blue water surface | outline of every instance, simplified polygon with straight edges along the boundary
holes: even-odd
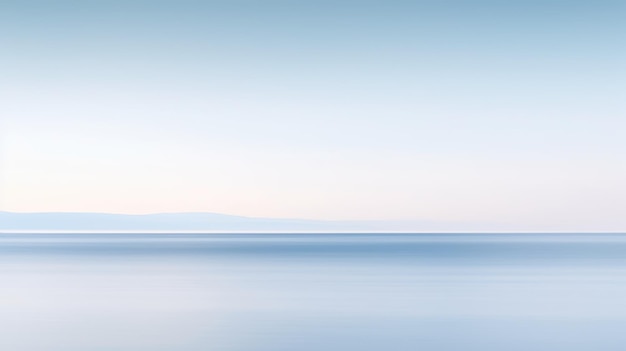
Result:
[[[563,350],[624,350],[626,337],[626,235],[610,234],[179,234],[1,234],[0,239],[0,350],[21,351],[336,351],[362,350],[422,351]]]

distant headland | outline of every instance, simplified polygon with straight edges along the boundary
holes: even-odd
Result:
[[[347,220],[343,221],[250,217],[213,213],[198,212],[178,213],[164,213],[137,215],[102,213],[64,212],[44,212],[30,213],[0,212],[0,232],[37,232],[82,231],[110,232],[127,231],[188,232],[428,232],[479,231],[482,227],[465,223],[453,223],[430,221]]]

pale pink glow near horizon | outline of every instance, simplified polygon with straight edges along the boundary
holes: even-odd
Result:
[[[438,158],[427,155],[354,155],[304,153],[287,150],[259,150],[249,149],[213,150],[209,147],[199,151],[192,146],[182,144],[174,146],[145,143],[131,144],[123,140],[108,146],[101,139],[89,144],[84,137],[53,139],[40,134],[29,139],[6,138],[3,177],[2,210],[18,212],[98,212],[132,214],[172,212],[211,212],[258,217],[321,219],[475,221],[553,227],[558,221],[566,227],[617,227],[624,224],[620,216],[626,194],[614,192],[622,183],[623,167],[603,160],[583,160],[595,166],[581,171],[580,160],[564,160],[559,163],[546,160],[506,160]]]

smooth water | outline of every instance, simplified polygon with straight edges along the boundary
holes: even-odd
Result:
[[[624,350],[626,337],[626,235],[471,235],[384,235],[328,234],[318,235],[254,234],[244,235],[84,234],[5,234],[0,236],[0,350],[17,351],[322,351],[378,350],[407,351]]]

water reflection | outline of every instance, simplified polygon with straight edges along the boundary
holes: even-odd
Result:
[[[626,340],[620,328],[626,320],[626,235],[392,235],[181,235],[117,234],[113,235],[5,234],[0,239],[0,349],[22,351],[161,350],[266,351],[295,350],[426,350],[441,351],[464,350],[617,350]]]

